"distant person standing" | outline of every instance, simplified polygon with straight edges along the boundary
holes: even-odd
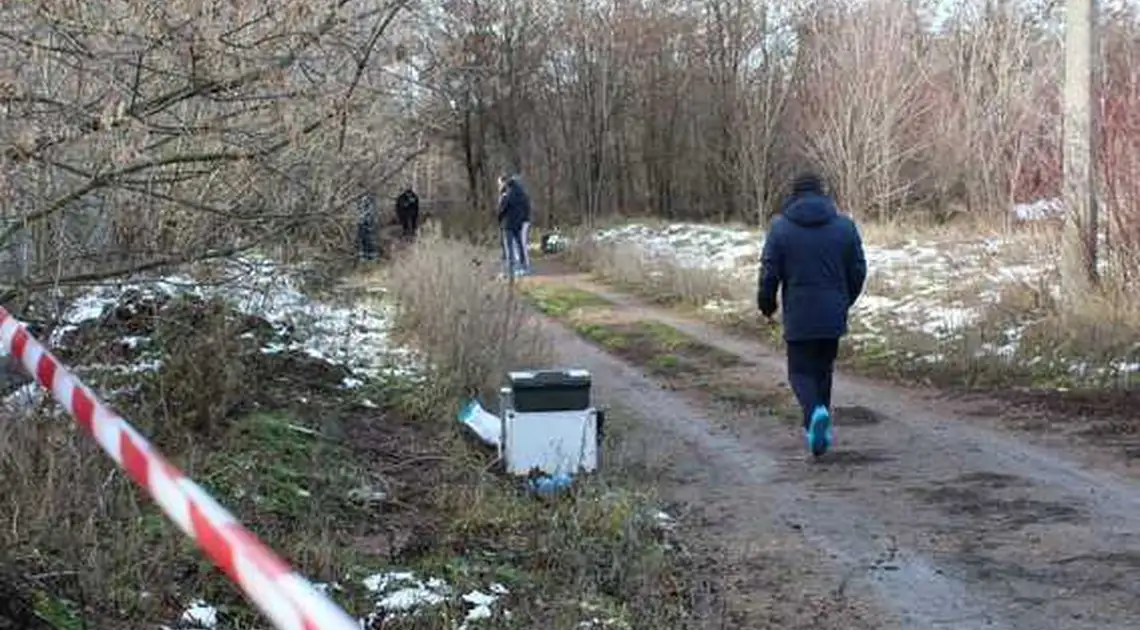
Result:
[[[530,272],[529,257],[527,247],[531,213],[529,196],[516,176],[505,175],[499,178],[500,192],[498,219],[502,233],[503,257],[507,272],[513,275],[525,275]]]
[[[764,316],[771,318],[777,308],[777,293],[782,299],[783,334],[786,343],[789,382],[803,412],[803,429],[808,448],[816,457],[824,454],[833,444],[831,409],[832,382],[839,341],[847,332],[849,310],[863,290],[867,269],[860,233],[853,220],[839,213],[835,201],[824,193],[822,179],[815,174],[805,173],[795,178],[791,195],[783,204],[780,215],[771,222],[763,248],[758,295],[758,308]]]
[[[377,260],[379,256],[379,214],[376,196],[371,190],[365,189],[357,199],[357,233],[358,255],[361,260]]]
[[[402,229],[402,234],[405,239],[414,239],[418,230],[419,208],[419,199],[411,186],[407,186],[404,190],[396,199],[396,213]]]

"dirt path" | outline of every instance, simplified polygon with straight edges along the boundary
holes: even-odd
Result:
[[[758,411],[730,414],[670,391],[554,322],[550,335],[565,360],[593,371],[600,399],[632,411],[643,421],[637,435],[648,458],[661,462],[665,490],[694,510],[685,520],[706,543],[720,545],[740,627],[888,628],[1021,629],[1030,630],[1135,628],[1140,611],[1140,486],[1108,472],[1090,469],[1060,453],[1025,444],[1011,436],[976,426],[900,389],[838,375],[836,382],[836,450],[820,463],[807,461],[798,432]],[[742,339],[594,285],[575,275],[542,278],[544,282],[574,283],[614,302],[625,315],[666,323],[703,342],[743,358],[759,383],[784,381],[784,360],[761,344]]]

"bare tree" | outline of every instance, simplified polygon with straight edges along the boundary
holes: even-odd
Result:
[[[1054,5],[973,0],[956,4],[952,15],[932,11],[933,1],[871,0],[854,4],[814,0],[793,11],[784,6],[735,0],[606,0],[584,4],[529,0],[456,0],[418,5],[422,11],[432,10],[429,71],[422,74],[434,98],[432,133],[449,144],[456,175],[448,186],[464,186],[469,207],[486,207],[495,170],[511,167],[523,169],[542,216],[556,222],[591,221],[607,213],[652,213],[666,217],[704,219],[758,219],[776,204],[790,170],[807,161],[826,171],[849,210],[879,217],[920,210],[944,218],[958,212],[1006,214],[1011,203],[1060,192],[1060,56]]]
[[[83,281],[208,256],[221,255],[287,234],[298,235],[336,215],[356,186],[383,178],[405,161],[396,147],[408,147],[409,121],[396,105],[396,87],[375,69],[392,59],[380,46],[404,8],[404,1],[344,0],[320,9],[297,1],[270,9],[259,5],[182,2],[159,5],[112,0],[104,3],[7,3],[1,6],[0,53],[5,69],[0,126],[0,171],[5,172],[0,243],[11,279],[29,288],[51,282]]]
[[[929,148],[929,140],[913,128],[927,117],[929,104],[923,97],[923,35],[914,18],[901,3],[885,0],[854,9],[836,4],[816,4],[801,22],[796,80],[797,125],[805,156],[814,163],[825,165],[841,199],[853,211],[888,216],[913,196],[916,181],[907,173]]]
[[[1093,79],[1092,67],[1095,47],[1096,3],[1092,0],[1068,0],[1066,7],[1065,40],[1064,131],[1064,185],[1066,208],[1066,223],[1062,264],[1063,294],[1067,299],[1080,300],[1088,294],[1089,285],[1097,280],[1097,218],[1095,192]]]
[[[786,127],[795,56],[792,23],[774,14],[768,4],[760,8],[756,16],[755,35],[758,41],[749,55],[749,67],[742,79],[741,109],[744,122],[739,132],[741,136],[742,180],[747,191],[752,212],[746,212],[746,217],[754,216],[759,223],[776,207],[782,191],[780,184],[786,177],[791,155],[789,137]]]

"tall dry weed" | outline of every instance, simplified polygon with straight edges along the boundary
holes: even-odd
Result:
[[[886,363],[891,372],[970,384],[1073,382],[1094,385],[1128,385],[1136,381],[1133,368],[1140,360],[1140,294],[1128,280],[1120,249],[1108,250],[1099,287],[1079,301],[1058,300],[1056,269],[1046,269],[1034,281],[1008,283],[1000,288],[996,302],[985,300],[987,278],[978,277],[979,284],[947,289],[946,302],[979,311],[981,320],[960,334],[944,340],[925,332],[898,328],[855,354],[859,364],[878,370]],[[564,259],[581,269],[590,271],[605,281],[658,302],[702,306],[728,302],[728,313],[754,299],[756,278],[688,267],[665,255],[648,256],[635,245],[600,243],[586,232],[578,233]],[[1042,264],[1042,260],[1056,259],[1060,232],[1056,225],[1031,223],[1010,228],[975,221],[960,225],[934,226],[871,223],[862,227],[867,244],[891,247],[917,242],[949,250],[958,242],[992,238],[1003,241],[1002,248],[983,275],[1001,277],[1006,268]],[[903,298],[916,288],[889,281],[879,273],[869,277],[866,294]],[[750,319],[729,316],[723,321],[734,326],[743,323],[751,330]],[[857,319],[854,330],[862,330]]]
[[[435,229],[427,229],[415,244],[397,256],[388,271],[386,284],[398,301],[397,320],[402,330],[414,337],[417,345],[429,358],[434,367],[433,384],[449,397],[494,392],[508,370],[546,366],[551,358],[551,349],[526,305],[507,282],[499,278],[502,266],[494,251],[465,242],[445,238]]]
[[[587,237],[575,239],[576,245],[567,252],[566,260],[576,267],[593,273],[606,282],[635,291],[658,302],[702,306],[712,302],[738,300],[754,292],[751,284],[744,279],[716,270],[682,265],[679,261],[663,255],[647,256],[636,246],[631,244],[612,245],[599,243]]]

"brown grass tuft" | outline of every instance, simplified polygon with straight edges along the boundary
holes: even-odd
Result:
[[[702,306],[710,302],[737,299],[748,291],[747,282],[710,270],[683,266],[665,257],[649,258],[633,245],[603,245],[587,238],[576,238],[576,245],[567,253],[566,260],[578,268],[590,271],[606,282],[635,292],[663,304],[681,304]]]
[[[1140,298],[1113,259],[1099,291],[1071,304],[1060,303],[1052,292],[1057,278],[1047,275],[1036,282],[1004,284],[992,304],[980,302],[986,281],[983,277],[958,287],[945,297],[981,311],[981,320],[958,334],[942,338],[911,330],[888,330],[876,340],[847,344],[849,362],[870,373],[946,384],[975,386],[1018,385],[1112,386],[1131,385],[1136,379],[1116,369],[1140,360]],[[661,303],[695,306],[721,323],[745,327],[751,332],[761,332],[750,315],[755,295],[755,278],[681,267],[667,257],[646,258],[634,245],[602,245],[582,233],[565,259],[609,283]],[[951,257],[956,243],[992,236],[1010,236],[1010,245],[987,264],[987,273],[1002,271],[1001,266],[1025,263],[1039,253],[1056,250],[1056,226],[1021,225],[1008,232],[994,222],[975,222],[935,226],[895,223],[862,225],[865,242],[895,247],[913,241],[944,249]],[[894,285],[873,274],[868,281],[867,294],[900,295],[923,288]],[[710,306],[727,301],[728,316]],[[863,331],[855,320],[852,332],[857,339]]]
[[[361,463],[345,445],[327,437],[320,419],[344,418],[354,412],[337,386],[342,375],[301,354],[265,355],[247,333],[266,334],[266,325],[236,313],[221,302],[187,298],[154,300],[137,296],[94,323],[85,324],[65,337],[72,351],[60,353],[69,366],[101,366],[78,374],[170,459],[297,568],[316,579],[338,577],[356,564],[345,523],[366,522],[365,507],[348,502],[345,494],[365,477]],[[91,438],[49,400],[32,416],[7,415],[0,424],[0,472],[5,481],[0,504],[8,518],[0,534],[0,564],[21,577],[23,596],[33,601],[36,613],[57,628],[154,626],[175,621],[184,606],[199,596],[232,612],[227,621],[239,625],[255,617],[238,591],[113,463]],[[312,418],[294,409],[300,396],[323,411]],[[128,335],[146,337],[151,342],[132,348],[117,341]],[[152,369],[130,369],[157,359]]]
[[[436,231],[424,231],[416,245],[397,256],[385,276],[385,283],[397,299],[399,326],[433,362],[433,385],[441,389],[445,398],[454,398],[476,392],[495,393],[509,369],[548,366],[551,360],[551,350],[525,304],[507,282],[498,278],[502,266],[494,251],[471,244],[444,238]]]

